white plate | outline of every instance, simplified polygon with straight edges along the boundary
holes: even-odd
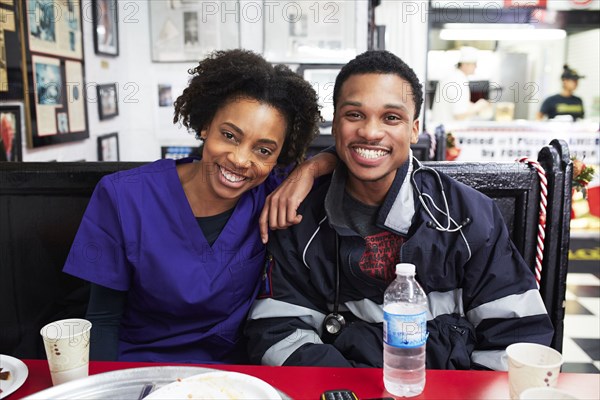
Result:
[[[92,375],[86,378],[79,379],[48,388],[25,398],[29,400],[68,399],[80,400],[117,399],[138,399],[144,387],[152,383],[158,390],[164,386],[172,383],[177,380],[195,376],[199,374],[217,372],[218,370],[211,368],[184,366],[155,366],[153,367],[144,367],[116,370]],[[277,391],[283,400],[293,400],[282,392]]]
[[[28,368],[23,362],[16,358],[6,355],[0,354],[0,365],[3,369],[2,372],[10,371],[10,376],[8,380],[0,380],[0,388],[2,391],[0,394],[0,399],[3,399],[18,389],[25,381],[28,375]]]
[[[146,397],[147,400],[158,399],[266,399],[281,400],[281,396],[278,394],[277,390],[267,383],[253,376],[235,372],[218,371],[216,372],[204,373],[173,382],[157,390]]]

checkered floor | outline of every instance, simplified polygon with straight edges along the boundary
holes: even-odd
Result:
[[[563,349],[564,362],[562,372],[600,373],[600,235],[595,233],[594,237],[571,237],[569,260],[569,271],[567,277],[566,310]]]

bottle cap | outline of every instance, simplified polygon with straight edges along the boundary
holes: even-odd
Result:
[[[399,275],[415,275],[416,268],[414,264],[406,263],[398,263],[396,266],[396,274]]]

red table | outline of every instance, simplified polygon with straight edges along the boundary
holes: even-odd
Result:
[[[344,388],[353,390],[361,399],[384,397],[393,397],[383,389],[382,369],[297,367],[278,367],[231,365],[195,365],[197,366],[239,372],[255,376],[269,383],[295,399],[318,399],[321,393],[326,390]],[[433,399],[488,400],[509,398],[507,373],[491,371],[463,371],[427,370],[427,381],[424,392],[413,399]],[[585,374],[561,373],[557,387],[582,399],[600,399],[600,374]],[[23,386],[9,396],[9,400],[18,399],[50,387],[51,380],[46,360],[23,360],[29,369],[29,375]],[[151,363],[111,362],[90,362],[90,375],[121,369],[160,365]],[[163,365],[190,365],[188,364],[159,364]]]

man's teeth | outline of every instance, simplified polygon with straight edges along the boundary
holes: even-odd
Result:
[[[247,179],[243,176],[242,176],[232,173],[222,167],[220,168],[221,172],[226,179],[231,182],[239,182],[245,179]]]
[[[385,156],[388,152],[384,150],[375,150],[360,148],[356,148],[354,149],[361,157],[369,159],[373,159]]]

